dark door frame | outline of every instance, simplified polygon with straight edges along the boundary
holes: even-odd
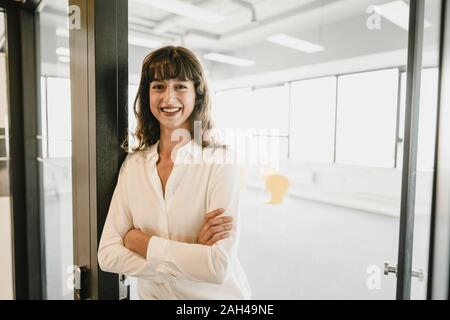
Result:
[[[433,191],[432,211],[431,220],[429,258],[427,290],[427,299],[438,299],[446,300],[450,299],[450,183],[450,93],[448,89],[450,86],[450,4],[446,1],[442,1],[440,49],[440,68],[438,114],[438,122],[437,126],[435,167]]]
[[[13,232],[13,259],[14,281],[14,299],[43,299],[43,280],[41,240],[41,222],[39,214],[39,197],[37,193],[39,186],[38,167],[36,162],[37,150],[37,144],[36,140],[37,126],[38,80],[36,53],[36,25],[34,12],[40,2],[36,0],[28,1],[24,4],[10,0],[1,0],[0,6],[6,13],[7,66],[8,74],[9,115],[10,129],[9,135],[10,155],[10,183]]]
[[[69,5],[78,6],[80,14],[80,28],[70,30],[70,65],[72,117],[72,177],[74,228],[74,262],[77,266],[86,267],[88,271],[89,287],[87,297],[91,299],[119,299],[119,279],[117,274],[104,272],[99,268],[97,256],[98,246],[121,164],[125,157],[125,152],[119,147],[127,135],[128,119],[127,99],[128,89],[128,4],[126,0],[70,0]]]
[[[118,275],[103,272],[98,268],[97,257],[98,245],[119,169],[125,155],[120,146],[127,133],[128,55],[128,5],[126,0],[70,0],[69,4],[78,5],[81,9],[81,29],[70,31],[72,106],[78,106],[72,109],[73,147],[72,169],[73,173],[74,263],[89,268],[89,299],[119,299]],[[39,190],[41,190],[37,158],[39,154],[39,145],[37,141],[40,97],[39,44],[39,12],[45,5],[45,1],[29,0],[24,3],[12,0],[0,0],[0,7],[6,14],[7,52],[9,94],[10,139],[10,178],[13,218],[13,242],[14,298],[19,299],[46,299],[45,282],[44,229],[41,215]]]

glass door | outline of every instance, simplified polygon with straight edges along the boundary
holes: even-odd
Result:
[[[421,79],[418,122],[417,141],[416,183],[413,238],[412,247],[412,263],[413,277],[411,281],[411,299],[426,299],[427,293],[428,268],[430,237],[433,183],[435,168],[435,158],[438,102],[439,86],[439,76],[442,70],[439,62],[442,4],[441,0],[424,1],[424,10],[425,22],[422,47],[423,53],[420,72]],[[401,94],[402,99],[400,113],[400,132],[403,136],[404,122],[405,94],[403,90]],[[402,74],[402,88],[406,88],[406,74]],[[402,135],[398,142],[400,150],[404,148]],[[402,157],[402,151],[398,156]]]
[[[50,0],[40,9],[38,30],[39,48],[40,92],[41,97],[39,115],[39,132],[37,136],[39,147],[38,161],[40,177],[40,188],[41,216],[44,221],[44,233],[42,237],[44,248],[45,281],[43,284],[47,299],[73,299],[73,231],[72,198],[72,167],[71,116],[69,31],[68,0]]]
[[[10,135],[9,128],[8,69],[8,64],[6,30],[6,14],[0,9],[0,255],[2,258],[0,261],[0,274],[2,274],[2,284],[0,287],[0,300],[9,300],[14,299],[13,262],[13,234],[11,197],[10,180],[10,166],[9,139]]]
[[[131,132],[135,124],[132,111],[143,59],[151,50],[164,45],[182,45],[194,50],[204,66],[212,87],[214,120],[225,141],[239,153],[242,169],[240,258],[250,283],[254,299],[395,299],[397,288],[395,272],[398,260],[403,173],[405,116],[412,111],[405,110],[407,83],[410,2],[402,0],[290,1],[259,1],[243,2],[239,1],[190,3],[184,7],[185,13],[168,5],[163,8],[144,1],[129,0],[129,125]],[[438,62],[441,1],[425,1],[423,40],[416,44],[423,50],[423,60],[419,61],[422,78],[417,151],[417,167],[416,184],[414,236],[408,247],[413,253],[412,299],[425,299],[427,268],[436,122]],[[200,11],[214,18],[208,21],[190,13]],[[135,279],[132,279],[132,297],[136,297]],[[272,181],[282,181],[282,188]]]

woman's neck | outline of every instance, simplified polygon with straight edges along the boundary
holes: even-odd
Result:
[[[172,140],[172,134],[175,129],[171,130],[166,128],[161,128],[160,131],[160,139],[158,149],[158,151],[160,158],[165,159],[170,159],[171,156],[174,148],[176,147],[178,148],[184,145],[189,142],[188,140],[184,139],[184,137],[181,143],[179,139],[176,140]],[[182,128],[186,130],[188,129],[186,128]]]

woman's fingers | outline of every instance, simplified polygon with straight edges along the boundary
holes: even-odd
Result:
[[[218,241],[222,240],[231,236],[231,232],[221,232],[216,234],[208,241],[208,245],[212,246],[214,244]]]
[[[228,216],[217,217],[224,212],[224,209],[217,209],[211,212],[207,214],[206,213],[200,233],[203,233],[207,231],[211,226],[219,224],[228,223],[232,221],[232,217]]]
[[[204,217],[204,220],[200,231],[198,237],[198,243],[203,244],[211,245],[224,238],[229,237],[229,233],[233,228],[233,217],[229,216],[219,216],[224,213],[224,209],[220,208],[207,213]]]
[[[204,221],[208,220],[217,216],[223,213],[224,213],[225,210],[223,208],[219,208],[219,209],[214,210],[208,213],[204,216]]]
[[[222,217],[217,217],[210,219],[209,224],[210,226],[214,226],[223,224],[232,222],[233,218],[232,216],[220,216]]]
[[[220,233],[227,231],[231,231],[233,227],[233,224],[231,223],[226,223],[228,224],[223,224],[214,226],[208,229],[208,230],[205,235],[205,238],[209,240],[210,239],[217,234]]]

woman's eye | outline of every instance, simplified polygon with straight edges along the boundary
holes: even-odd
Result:
[[[162,89],[162,85],[154,85],[153,88],[154,89],[158,90]]]
[[[178,85],[178,88],[182,89],[186,89],[187,87],[183,85]]]

